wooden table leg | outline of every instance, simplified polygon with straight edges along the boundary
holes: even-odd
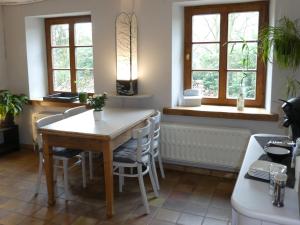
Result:
[[[43,135],[43,146],[45,165],[46,180],[47,184],[48,200],[48,204],[51,206],[55,204],[54,188],[53,177],[53,158],[52,147],[48,145],[48,142],[47,135]]]
[[[104,165],[105,187],[106,199],[106,211],[107,217],[112,217],[114,213],[113,200],[113,192],[114,194],[113,185],[113,164],[112,166],[113,158],[113,153],[112,149],[111,144],[108,140],[107,142],[103,143],[103,147]]]

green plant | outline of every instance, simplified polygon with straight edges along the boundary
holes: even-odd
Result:
[[[20,95],[16,95],[7,90],[4,90],[0,91],[0,118],[1,124],[5,123],[6,120],[6,125],[9,125],[14,124],[13,120],[15,116],[19,115],[22,112],[24,104],[28,103],[28,98],[27,96],[22,94]]]
[[[274,62],[275,60],[280,68],[287,69],[293,69],[294,71],[299,67],[300,63],[300,28],[298,19],[293,21],[286,17],[284,17],[279,20],[278,26],[269,26],[262,29],[259,36],[260,44],[260,53],[262,58],[265,63],[271,61],[270,56],[273,48],[274,58]],[[300,88],[300,82],[292,76],[288,76],[286,80],[286,98],[296,96]]]
[[[88,100],[88,105],[93,108],[94,108],[95,111],[102,111],[107,99],[107,93],[105,92],[101,95],[94,95],[89,97]]]
[[[263,60],[266,62],[270,59],[271,50],[273,49],[274,55],[274,59],[278,64],[282,68],[291,68],[295,70],[299,67],[300,63],[300,37],[299,20],[295,20],[293,21],[286,17],[284,17],[279,20],[278,26],[269,26],[262,29],[260,33],[259,38],[261,43],[260,48],[260,52]]]

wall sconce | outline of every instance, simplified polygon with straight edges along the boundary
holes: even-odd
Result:
[[[138,85],[137,81],[138,77],[137,66],[137,20],[135,14],[120,13],[116,20],[116,45],[117,67],[117,79],[116,84],[117,94],[122,95],[136,95],[138,91]]]

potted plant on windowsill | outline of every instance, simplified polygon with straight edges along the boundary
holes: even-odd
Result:
[[[107,98],[107,94],[105,91],[103,94],[90,96],[88,99],[88,105],[95,110],[93,112],[95,121],[99,121],[102,120],[103,116],[103,108],[105,105]]]
[[[0,93],[0,127],[11,127],[15,125],[14,121],[14,117],[20,114],[23,110],[23,108],[24,104],[28,103],[28,98],[27,96],[22,94],[18,95],[13,94],[9,91],[7,90],[1,90]]]
[[[261,43],[260,48],[260,53],[264,62],[270,61],[270,53],[271,55],[273,50],[274,59],[277,63],[280,68],[287,69],[293,69],[294,71],[299,68],[300,64],[300,31],[299,20],[295,20],[293,21],[286,17],[283,17],[279,22],[277,26],[269,26],[263,29],[260,34],[260,39],[259,37]],[[300,88],[300,82],[293,76],[288,76],[286,83],[286,95],[287,99],[293,97],[297,95]]]

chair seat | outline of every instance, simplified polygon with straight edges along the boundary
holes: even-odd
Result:
[[[122,147],[134,149],[138,148],[137,147],[137,139],[130,139],[130,140],[123,144]],[[154,140],[153,143],[153,147],[155,150],[158,146],[158,140]],[[142,140],[142,144],[145,144],[147,142],[147,138],[143,138]]]
[[[58,156],[67,158],[71,158],[75,157],[75,156],[80,154],[83,151],[76,149],[69,149],[58,147],[54,147],[53,150],[53,154],[54,156]]]
[[[136,155],[138,154],[136,152],[137,150],[133,148],[129,148],[122,146],[120,147],[114,151],[113,157],[113,161],[115,162],[124,163],[136,163],[137,161]],[[143,157],[142,155],[142,163],[146,162],[150,159],[148,159],[148,155],[144,155]]]

